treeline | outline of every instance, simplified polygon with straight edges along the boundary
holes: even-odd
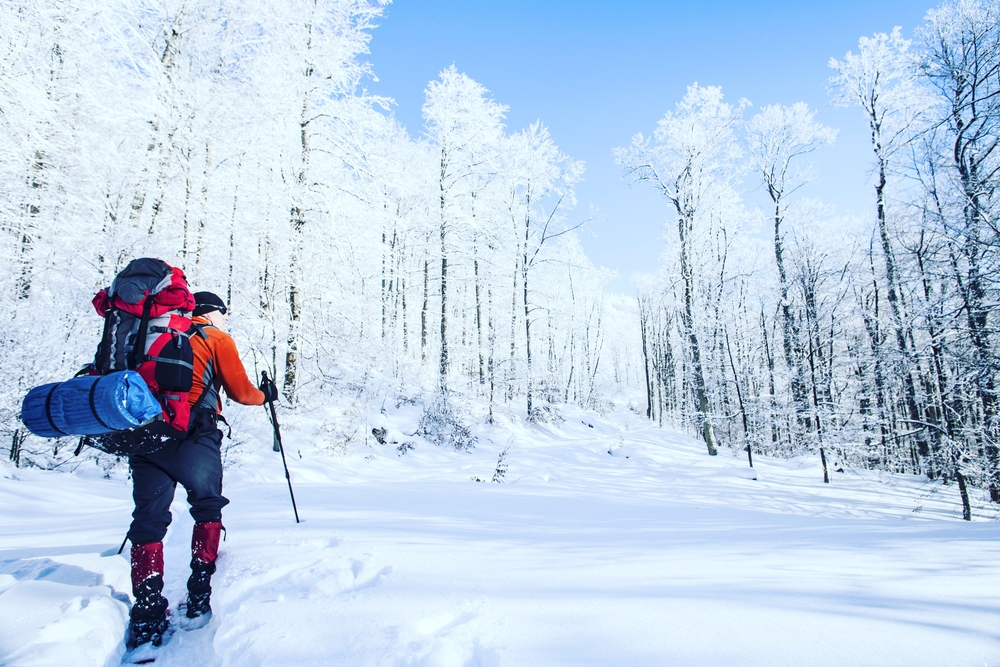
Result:
[[[874,193],[870,211],[861,221],[835,217],[820,203],[806,199],[810,154],[835,138],[804,104],[765,106],[748,118],[748,103],[728,104],[718,88],[693,86],[648,138],[641,135],[615,153],[627,179],[651,185],[662,194],[674,220],[670,254],[659,275],[641,277],[638,286],[649,417],[679,419],[700,430],[711,454],[719,439],[773,455],[820,454],[826,476],[832,461],[887,471],[918,473],[958,483],[966,518],[970,518],[969,486],[986,488],[992,501],[1000,503],[1000,428],[997,379],[998,266],[1000,243],[996,201],[1000,179],[1000,7],[996,2],[957,0],[930,11],[910,40],[899,29],[860,40],[857,51],[830,61],[832,102],[857,108],[871,135]],[[749,210],[741,200],[741,188],[760,188],[772,203],[767,212]]]
[[[585,258],[569,214],[584,166],[560,153],[542,124],[514,132],[504,126],[505,110],[482,86],[451,67],[427,87],[422,138],[416,139],[388,113],[392,101],[366,93],[363,83],[373,70],[363,57],[384,2],[364,0],[147,2],[126,0],[83,7],[61,2],[15,2],[0,5],[0,250],[4,274],[0,294],[6,316],[0,324],[0,425],[18,461],[52,466],[66,459],[66,444],[27,439],[16,418],[21,396],[36,383],[65,379],[90,357],[102,326],[88,302],[131,258],[154,255],[183,268],[194,288],[216,291],[230,303],[232,324],[251,365],[275,374],[289,406],[318,401],[379,376],[394,391],[447,397],[454,388],[479,396],[487,418],[497,406],[545,419],[553,402],[606,408],[608,397],[638,383],[641,367],[632,300],[603,292],[610,275]]]

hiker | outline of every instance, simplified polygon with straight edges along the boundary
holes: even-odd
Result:
[[[215,573],[222,522],[221,511],[230,501],[222,495],[221,431],[217,423],[223,420],[220,390],[224,389],[230,399],[244,405],[260,405],[278,399],[278,389],[270,379],[256,388],[247,376],[234,341],[224,330],[228,317],[226,304],[213,292],[198,292],[193,295],[195,303],[190,338],[194,359],[193,381],[188,401],[191,408],[190,427],[185,435],[171,440],[156,452],[129,456],[135,507],[128,538],[131,542],[132,580],[136,599],[131,612],[129,648],[148,643],[159,646],[167,629],[167,601],[163,596],[163,539],[171,520],[170,508],[177,482],[186,488],[191,514],[195,521],[191,544],[192,556],[185,615],[193,627],[204,625],[210,617],[211,576]]]

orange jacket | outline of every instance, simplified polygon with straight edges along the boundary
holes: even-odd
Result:
[[[198,325],[204,336],[193,330],[190,339],[194,355],[194,371],[192,388],[188,398],[192,408],[213,409],[220,414],[222,408],[220,388],[224,388],[228,397],[238,403],[246,405],[262,405],[264,401],[264,394],[254,386],[248,377],[234,341],[228,334],[210,324],[207,318],[201,316],[193,318],[194,325]]]

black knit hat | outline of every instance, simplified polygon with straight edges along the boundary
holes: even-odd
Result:
[[[195,305],[193,316],[199,316],[204,315],[212,311],[218,310],[224,316],[227,312],[227,307],[221,298],[212,292],[204,291],[194,293]]]

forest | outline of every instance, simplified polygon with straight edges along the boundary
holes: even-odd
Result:
[[[699,435],[712,456],[721,447],[779,457],[820,456],[826,478],[842,466],[924,475],[954,485],[970,520],[969,494],[980,488],[1000,504],[1000,406],[996,325],[1000,250],[996,188],[1000,178],[1000,3],[986,0],[951,0],[932,10],[909,37],[900,29],[864,37],[829,62],[831,103],[857,108],[856,122],[870,129],[873,197],[851,218],[808,196],[813,152],[825,150],[837,136],[803,103],[786,106],[727,101],[720,87],[692,85],[651,129],[611,152],[626,181],[662,194],[665,247],[659,272],[633,276],[636,297],[609,291],[612,271],[592,264],[582,248],[575,190],[586,166],[559,151],[544,123],[508,129],[504,104],[452,64],[426,85],[422,128],[404,128],[392,114],[392,100],[370,94],[364,85],[378,70],[364,58],[388,0],[118,1],[85,8],[54,0],[0,4],[0,304],[0,429],[14,465],[59,468],[74,459],[75,441],[35,439],[17,420],[21,397],[36,384],[68,378],[90,359],[103,324],[88,303],[133,258],[152,255],[183,268],[193,288],[224,295],[247,367],[279,378],[286,413],[361,393],[424,405],[423,435],[447,447],[471,448],[468,423],[514,413],[536,422],[558,422],[562,404],[605,412],[625,408]],[[744,201],[753,188],[762,188],[771,204],[764,211]],[[365,435],[359,427],[337,435],[342,447]]]

